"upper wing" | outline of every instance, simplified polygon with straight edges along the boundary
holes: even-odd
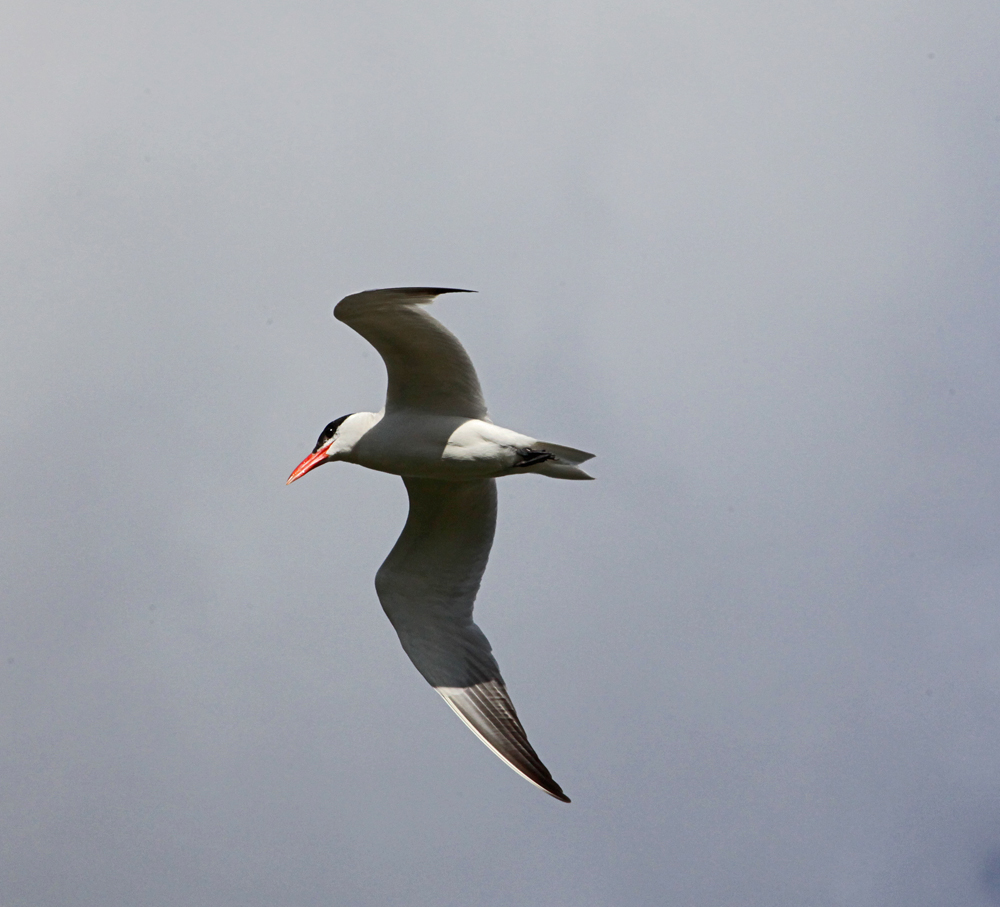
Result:
[[[386,410],[406,407],[439,414],[483,419],[487,412],[479,382],[470,358],[456,337],[422,308],[440,294],[471,291],[440,288],[395,288],[362,292],[345,297],[334,309],[335,317],[353,328],[373,345],[385,361],[388,374]]]
[[[496,488],[494,479],[455,482],[403,477],[410,499],[409,516],[399,539],[375,577],[376,589],[383,608],[398,633],[402,646],[416,667],[482,741],[518,773],[558,799],[569,801],[531,747],[510,700],[489,643],[472,618],[473,604],[488,560],[496,524]]]

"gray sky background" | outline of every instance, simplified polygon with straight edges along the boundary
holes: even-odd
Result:
[[[5,907],[220,907],[601,905],[979,907],[1000,904],[1000,306],[1000,7],[993,0],[849,2],[225,2],[38,2],[0,10],[0,211],[3,569],[0,903]],[[409,665],[374,596],[373,575],[401,528],[407,502],[398,478],[330,465],[288,489],[283,481],[330,418],[380,405],[385,381],[379,357],[330,313],[338,298],[358,289],[439,284],[481,291],[434,305],[475,359],[496,422],[597,453],[592,484],[509,478],[501,486],[501,526],[477,609],[536,749],[575,802],[564,807],[517,778],[464,729]]]

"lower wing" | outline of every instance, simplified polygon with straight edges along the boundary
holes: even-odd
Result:
[[[376,589],[383,608],[398,633],[402,646],[418,670],[483,742],[515,771],[557,799],[570,802],[532,748],[510,700],[487,639],[472,619],[473,605],[488,560],[496,525],[496,487],[493,479],[456,482],[404,477],[410,501],[409,515],[401,535],[376,576]]]

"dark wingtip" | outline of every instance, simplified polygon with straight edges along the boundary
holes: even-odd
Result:
[[[566,803],[571,803],[570,797],[566,796],[561,787],[552,777],[544,765],[540,765],[544,774],[539,773],[529,779],[546,793],[554,798]]]
[[[438,296],[451,293],[474,293],[478,291],[455,288],[426,287],[397,287],[393,288],[384,288],[362,291],[346,296],[338,302],[333,311],[334,317],[349,324],[353,316],[373,306],[400,304],[407,305],[406,298],[413,298],[417,304],[426,304]]]
[[[479,291],[453,288],[441,288],[419,287],[417,288],[399,288],[398,292],[416,296],[436,296],[451,293],[475,293]]]

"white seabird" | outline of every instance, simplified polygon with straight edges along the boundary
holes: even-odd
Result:
[[[402,476],[409,496],[409,514],[402,533],[374,579],[378,597],[412,663],[474,733],[511,768],[555,798],[570,802],[530,745],[510,699],[488,640],[472,619],[473,604],[489,557],[496,525],[496,477],[531,472],[562,479],[591,479],[578,465],[594,456],[582,451],[537,440],[491,423],[472,361],[456,337],[422,308],[440,294],[471,291],[443,288],[396,288],[367,291],[347,296],[335,307],[334,316],[362,335],[382,355],[388,374],[386,404],[379,413],[353,413],[335,420],[324,428],[314,449],[289,476],[289,484],[323,463],[340,460]]]

